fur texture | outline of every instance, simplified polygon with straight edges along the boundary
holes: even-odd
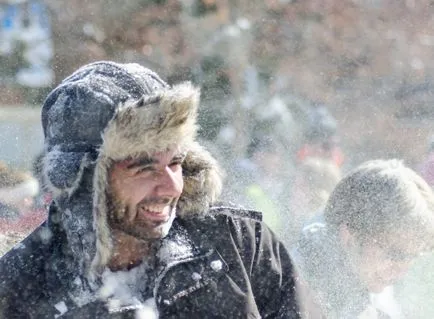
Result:
[[[127,103],[121,107],[107,127],[103,134],[103,143],[101,147],[94,174],[94,206],[93,211],[97,253],[92,264],[92,272],[100,273],[111,257],[112,245],[111,233],[107,220],[107,190],[109,170],[114,161],[136,158],[144,154],[165,150],[174,145],[180,145],[182,149],[189,150],[183,165],[184,178],[184,190],[179,200],[177,210],[181,216],[185,216],[206,211],[208,206],[215,201],[219,194],[221,189],[220,173],[216,162],[211,155],[195,142],[197,109],[199,104],[199,90],[188,83],[184,83],[137,102]]]
[[[190,144],[194,139],[197,131],[196,122],[197,111],[199,100],[199,90],[195,88],[189,83],[185,83],[174,87],[169,90],[163,91],[149,98],[143,98],[135,103],[127,103],[119,108],[112,121],[111,121],[103,134],[103,144],[100,150],[100,155],[116,160],[120,160],[128,158],[135,158],[145,153],[150,153],[165,149],[170,145],[181,144]]]

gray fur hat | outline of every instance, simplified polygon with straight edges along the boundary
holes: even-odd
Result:
[[[58,210],[57,219],[65,230],[73,254],[80,259],[81,267],[88,268],[92,260],[93,270],[102,269],[107,263],[111,255],[112,245],[110,231],[107,221],[107,180],[108,172],[113,162],[167,149],[170,145],[183,145],[188,152],[186,160],[183,164],[184,190],[178,202],[178,215],[182,217],[205,212],[207,208],[219,195],[221,187],[220,173],[214,158],[196,142],[196,121],[200,91],[187,81],[171,87],[155,73],[137,64],[121,64],[105,61],[101,61],[84,66],[68,77],[48,95],[42,109],[42,121],[45,139],[44,176],[49,191],[53,193]]]

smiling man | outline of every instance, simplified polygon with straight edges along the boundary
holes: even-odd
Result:
[[[53,197],[47,222],[0,260],[0,318],[298,318],[292,264],[286,250],[255,212],[214,205],[221,188],[220,174],[216,161],[196,140],[196,122],[200,91],[189,83],[169,86],[153,72],[137,64],[121,64],[103,61],[84,66],[67,78],[49,94],[42,108],[42,121],[45,137],[44,178]]]
[[[175,150],[169,150],[157,154],[152,158],[141,158],[137,160],[128,160],[124,162],[114,164],[110,173],[110,181],[112,193],[111,199],[113,200],[112,213],[109,217],[110,225],[113,229],[121,230],[126,234],[145,240],[160,238],[167,235],[176,213],[176,204],[183,190],[182,164],[185,154],[181,154]]]
[[[323,214],[313,223],[305,227],[292,253],[302,284],[304,309],[308,318],[401,318],[400,308],[393,296],[393,285],[406,274],[412,263],[423,253],[432,250],[434,243],[434,195],[431,189],[423,179],[399,160],[376,160],[366,162],[351,172],[337,184],[327,203]]]
[[[110,194],[108,198],[109,206],[108,224],[115,235],[115,245],[113,255],[109,265],[111,269],[123,269],[140,264],[144,253],[140,253],[141,249],[151,245],[154,240],[162,238],[168,234],[176,215],[176,206],[183,189],[182,164],[186,155],[175,148],[162,152],[157,153],[152,157],[145,156],[134,160],[130,159],[113,164],[109,174]]]

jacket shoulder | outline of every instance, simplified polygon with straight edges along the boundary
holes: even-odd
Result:
[[[241,243],[250,241],[254,242],[258,241],[261,236],[271,233],[267,226],[261,221],[261,214],[258,212],[241,208],[226,206],[212,206],[207,213],[199,215],[191,216],[187,218],[181,218],[179,221],[188,231],[195,239],[197,237],[198,242],[207,243],[212,243],[213,247],[217,243],[222,243],[231,238],[236,239],[235,242],[240,244]]]
[[[261,222],[262,220],[262,213],[258,211],[246,209],[241,207],[237,207],[227,206],[222,205],[220,206],[212,206],[209,211],[210,214],[215,215],[225,215],[230,217],[241,218],[246,218]]]

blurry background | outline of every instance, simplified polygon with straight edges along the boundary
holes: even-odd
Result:
[[[434,55],[434,3],[426,0],[334,0],[183,0],[131,0],[121,4],[113,0],[0,0],[0,159],[15,167],[29,170],[43,146],[39,118],[40,107],[47,93],[65,77],[83,64],[102,59],[141,63],[156,71],[171,83],[188,80],[202,86],[202,101],[200,115],[200,136],[223,165],[227,176],[224,199],[266,211],[277,211],[281,214],[294,213],[304,207],[311,212],[319,208],[342,173],[368,159],[398,157],[434,182],[434,155],[428,153],[434,149],[434,140],[431,136],[434,119],[433,95]],[[315,171],[325,179],[334,181],[327,184],[311,177]],[[269,224],[279,224],[280,220],[269,220]],[[329,159],[335,167],[321,162]]]
[[[203,111],[204,136],[214,144],[216,139],[223,139],[237,156],[244,156],[253,132],[257,130],[254,120],[273,122],[283,119],[281,135],[285,137],[285,151],[296,149],[296,135],[302,122],[297,118],[315,103],[325,104],[336,119],[339,129],[340,142],[346,156],[345,167],[353,166],[368,158],[397,156],[405,159],[409,165],[416,166],[424,158],[434,114],[432,91],[434,25],[432,1],[363,0],[304,0],[220,0],[131,0],[121,4],[113,0],[0,0],[0,104],[7,106],[27,106],[38,108],[49,89],[82,64],[99,59],[114,59],[118,61],[135,61],[149,66],[170,81],[191,80],[203,86]],[[1,139],[2,146],[15,136],[14,126],[1,126],[2,134],[12,134]],[[21,151],[14,160],[9,152],[1,152],[1,156],[20,165],[27,165]],[[41,135],[35,135],[30,144],[19,138],[20,145],[35,145]],[[22,127],[30,126],[27,121]]]

